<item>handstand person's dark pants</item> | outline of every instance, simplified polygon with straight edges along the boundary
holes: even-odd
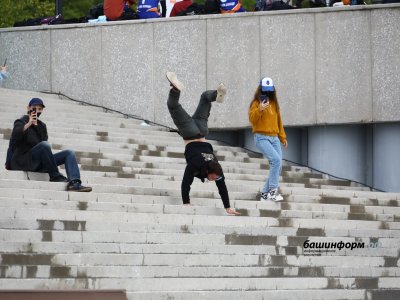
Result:
[[[178,129],[180,134],[184,140],[188,140],[200,138],[205,137],[208,133],[208,120],[210,113],[212,102],[216,101],[217,94],[217,90],[209,90],[202,93],[198,106],[193,116],[190,116],[183,108],[179,102],[180,92],[171,88],[169,95],[167,103],[168,108],[175,125]]]

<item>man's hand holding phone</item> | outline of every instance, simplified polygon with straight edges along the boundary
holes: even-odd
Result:
[[[36,108],[32,108],[32,109],[28,111],[29,120],[28,123],[26,123],[23,129],[24,133],[31,125],[37,126],[37,113]]]
[[[31,126],[32,124],[36,126],[37,126],[37,113],[36,108],[34,108],[30,110],[29,115],[29,122]]]

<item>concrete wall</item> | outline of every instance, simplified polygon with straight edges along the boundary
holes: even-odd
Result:
[[[182,94],[182,105],[190,112],[194,111],[200,94],[205,88],[212,89],[221,81],[225,83],[229,90],[226,103],[215,106],[211,113],[210,128],[245,128],[249,126],[247,115],[248,105],[261,76],[268,75],[275,79],[285,126],[371,122],[400,121],[400,71],[400,5],[373,5],[375,6],[295,10],[291,11],[237,14],[233,16],[200,16],[158,20],[116,22],[100,25],[91,24],[0,29],[0,60],[7,57],[12,78],[5,84],[8,88],[61,92],[73,98],[105,106],[145,118],[166,125],[173,126],[165,104],[168,88],[164,72],[174,69],[188,88]]]
[[[309,166],[318,170],[322,170],[339,177],[353,180],[364,183],[367,182],[366,173],[367,175],[366,160],[366,133],[363,125],[359,125],[347,126],[343,125],[341,126],[317,126],[309,128],[308,141],[308,158]]]
[[[373,127],[374,137],[372,142],[373,146],[372,154],[373,160],[372,170],[373,178],[373,184],[376,188],[387,191],[400,192],[400,127],[400,123],[394,124],[375,124]]]

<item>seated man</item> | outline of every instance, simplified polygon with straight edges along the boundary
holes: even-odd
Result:
[[[45,107],[42,100],[38,98],[32,98],[27,106],[28,114],[15,121],[10,142],[10,148],[8,154],[8,161],[6,161],[6,169],[39,172],[47,172],[50,177],[50,181],[55,182],[68,182],[67,191],[89,192],[93,189],[90,187],[85,187],[81,185],[80,174],[75,155],[73,151],[65,150],[55,154],[52,153],[50,144],[47,142],[48,138],[47,128],[45,124],[38,119]],[[58,165],[65,164],[68,179],[59,172]]]
[[[205,137],[208,133],[208,118],[210,113],[212,102],[216,101],[222,103],[226,93],[226,87],[221,83],[216,90],[211,90],[203,92],[196,110],[192,117],[184,110],[179,102],[180,92],[184,87],[182,83],[177,79],[175,74],[171,72],[167,72],[167,78],[171,85],[167,105],[172,118],[180,133],[184,140],[185,146],[185,156],[187,164],[182,182],[181,188],[182,198],[184,205],[190,205],[190,199],[189,194],[191,185],[195,177],[199,178],[203,183],[206,178],[210,181],[215,181],[227,213],[231,215],[241,215],[230,207],[228,191],[226,186],[222,169],[218,161],[213,152],[212,144],[207,143]]]
[[[125,20],[136,19],[136,15],[132,9],[131,6],[137,1],[135,0],[104,0],[103,8],[104,10],[104,14],[107,18],[108,21]]]

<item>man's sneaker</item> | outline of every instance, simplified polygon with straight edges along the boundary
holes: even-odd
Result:
[[[283,199],[283,198],[279,193],[277,188],[275,189],[270,189],[268,193],[267,194],[267,199],[270,200],[277,202],[282,201]]]
[[[218,103],[222,103],[224,100],[225,96],[227,92],[227,90],[224,84],[222,83],[220,83],[217,88],[217,95],[216,100]]]
[[[268,201],[268,192],[263,192],[262,191],[260,200],[263,201]]]
[[[69,182],[67,186],[67,191],[82,192],[91,192],[92,190],[92,188],[90,187],[85,187],[81,185],[81,181],[79,180],[73,180]]]
[[[61,174],[55,177],[51,178],[50,177],[50,182],[67,182],[69,181],[68,178],[67,178]]]
[[[180,91],[181,91],[185,88],[184,87],[183,83],[178,80],[176,74],[172,72],[168,72],[167,71],[166,76],[171,85],[176,89]]]

